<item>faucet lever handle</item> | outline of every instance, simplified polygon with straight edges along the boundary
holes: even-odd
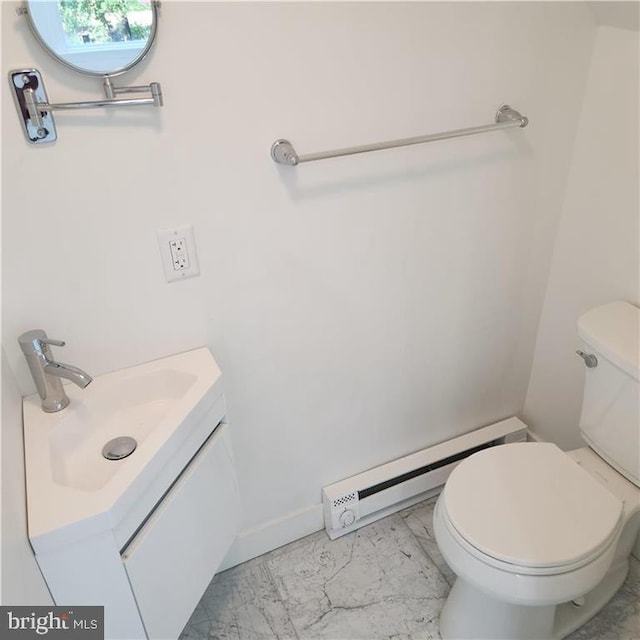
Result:
[[[41,338],[39,341],[43,344],[54,346],[58,346],[61,347],[66,345],[65,341],[58,340],[49,338]]]

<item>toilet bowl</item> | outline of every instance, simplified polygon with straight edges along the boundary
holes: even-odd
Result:
[[[441,615],[439,628],[444,639],[524,639],[541,640],[564,637],[594,614],[615,593],[626,577],[631,542],[640,525],[640,491],[588,450],[594,459],[581,454],[592,467],[593,474],[571,456],[550,443],[515,443],[497,447],[475,454],[454,470],[436,504],[434,526],[437,541],[443,556],[458,577]],[[604,472],[618,476],[615,493],[598,480]],[[620,562],[614,562],[624,533],[624,542]],[[568,611],[559,617],[556,608],[566,602]],[[583,597],[597,589],[598,594],[587,602]]]
[[[441,553],[457,576],[440,616],[440,630],[443,640],[560,640],[584,623],[605,605],[625,580],[628,570],[628,560],[640,529],[640,444],[638,440],[640,309],[623,301],[593,309],[579,319],[579,334],[585,349],[578,352],[587,366],[580,430],[589,447],[565,453],[552,443],[531,442],[500,445],[476,453],[461,462],[450,475],[434,510],[434,530]]]
[[[452,473],[438,503],[438,517],[442,544],[447,546],[453,564],[464,570],[473,565],[471,580],[504,601],[530,605],[552,604],[573,599],[594,587],[608,570],[622,526],[623,503],[552,443],[515,443],[492,448],[473,456]]]

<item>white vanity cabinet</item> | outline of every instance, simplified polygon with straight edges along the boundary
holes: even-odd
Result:
[[[112,533],[106,532],[44,554],[35,555],[57,605],[105,605],[105,639],[110,640],[175,640],[179,635],[231,545],[238,530],[240,509],[228,425],[220,424],[183,471],[121,553]]]
[[[124,565],[149,639],[177,638],[233,541],[239,526],[238,498],[227,426],[220,425],[122,554]]]
[[[69,388],[70,406],[57,414],[44,414],[36,397],[24,399],[25,448],[29,534],[35,554],[56,606],[104,605],[106,640],[176,640],[229,549],[239,528],[240,506],[229,426],[224,421],[226,410],[219,369],[206,347],[96,378],[84,393]],[[127,457],[113,462],[100,456],[101,443],[116,435],[137,435],[138,447]]]

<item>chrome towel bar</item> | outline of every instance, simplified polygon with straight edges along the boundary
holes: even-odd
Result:
[[[277,163],[292,166],[307,162],[349,155],[399,147],[483,133],[503,129],[518,127],[522,128],[527,126],[529,120],[508,105],[502,105],[495,114],[495,123],[486,125],[455,130],[433,134],[345,148],[315,153],[300,155],[296,152],[293,146],[288,140],[280,139],[273,143],[271,150],[271,157]]]

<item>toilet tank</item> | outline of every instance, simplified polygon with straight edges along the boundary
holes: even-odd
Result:
[[[582,350],[597,357],[597,366],[585,369],[585,384],[581,415],[579,424],[582,437],[593,450],[638,487],[640,484],[640,309],[626,302],[615,302],[592,309],[580,317],[578,323],[578,334]]]

